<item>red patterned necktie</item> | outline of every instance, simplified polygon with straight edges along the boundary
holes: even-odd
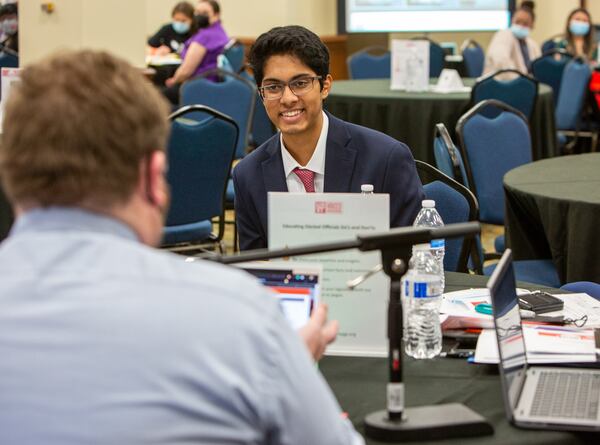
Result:
[[[314,181],[314,177],[315,173],[312,171],[307,169],[303,169],[296,167],[293,171],[300,180],[304,186],[306,193],[315,193]]]

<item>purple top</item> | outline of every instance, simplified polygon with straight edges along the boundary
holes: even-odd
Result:
[[[225,31],[222,26],[220,21],[217,21],[206,28],[200,30],[186,41],[183,49],[181,53],[181,58],[184,59],[191,44],[195,42],[203,46],[206,50],[206,54],[192,75],[192,77],[217,66],[217,56],[221,54],[229,39]]]

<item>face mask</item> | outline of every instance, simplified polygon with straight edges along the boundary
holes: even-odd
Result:
[[[190,26],[191,25],[186,22],[175,21],[172,23],[172,27],[176,33],[180,34],[184,34],[188,32],[190,30]]]
[[[576,20],[572,20],[569,24],[569,29],[572,34],[576,36],[582,36],[587,35],[590,29],[590,24],[586,22]]]
[[[9,35],[13,35],[17,32],[18,26],[18,20],[16,19],[8,19],[3,21],[2,25],[2,29],[5,34]]]
[[[528,27],[520,26],[522,25],[513,24],[510,29],[513,34],[516,38],[521,40],[527,38],[529,35],[530,30]]]
[[[207,15],[205,14],[199,14],[194,16],[198,27],[200,29],[207,28],[209,25],[209,19]]]

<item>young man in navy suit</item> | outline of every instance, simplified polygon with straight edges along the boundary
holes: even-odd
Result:
[[[329,70],[329,52],[316,34],[300,26],[276,27],[260,36],[250,50],[249,58],[265,108],[270,119],[280,132],[242,160],[234,169],[235,205],[241,251],[268,247],[267,206],[267,193],[271,191],[286,192],[361,192],[361,184],[373,184],[375,193],[390,193],[390,225],[394,227],[411,225],[419,210],[424,195],[411,152],[407,146],[379,132],[342,121],[323,111],[323,102],[331,91],[332,79]]]

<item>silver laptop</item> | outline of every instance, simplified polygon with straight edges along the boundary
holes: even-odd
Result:
[[[529,428],[600,431],[600,370],[570,367],[528,366],[517,297],[511,250],[507,249],[488,282],[494,314],[494,319],[497,336],[500,361],[499,368],[506,411],[509,421],[517,426]]]

